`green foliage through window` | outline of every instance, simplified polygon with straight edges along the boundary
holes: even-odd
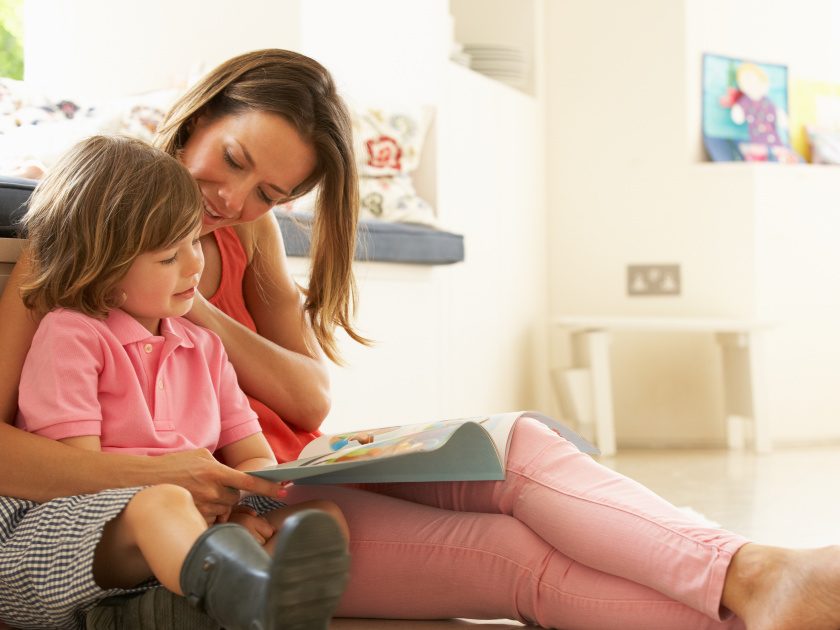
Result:
[[[22,10],[23,0],[0,0],[0,77],[8,77],[16,79],[23,79],[23,29]]]

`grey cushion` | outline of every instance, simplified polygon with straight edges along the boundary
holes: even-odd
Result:
[[[415,225],[362,220],[359,227],[356,254],[356,260],[436,265],[464,261],[463,236]],[[0,237],[15,237],[21,235],[17,223],[25,212],[28,199],[37,181],[0,176]],[[283,235],[288,256],[308,256],[310,243],[308,215],[291,217],[281,213],[275,213]]]
[[[26,205],[37,181],[0,176],[0,237],[16,237],[20,234],[16,224],[26,210]]]
[[[464,244],[462,235],[437,230],[417,225],[376,221],[360,221],[355,256],[356,260],[434,265],[457,263],[464,260]],[[287,254],[291,256],[308,256],[310,244],[309,215],[287,215],[275,211],[283,236]]]

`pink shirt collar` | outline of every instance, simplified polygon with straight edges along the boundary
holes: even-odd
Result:
[[[115,336],[121,345],[125,346],[152,338],[157,338],[130,315],[120,309],[116,308],[110,311],[104,323]],[[169,340],[174,341],[176,346],[180,345],[190,349],[195,346],[185,331],[185,328],[178,318],[162,318],[161,323],[161,336]]]

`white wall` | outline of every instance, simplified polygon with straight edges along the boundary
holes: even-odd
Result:
[[[443,66],[448,58],[451,32],[447,0],[368,0],[348,2],[344,0],[305,0],[300,4],[301,20],[300,51],[315,58],[328,67],[345,93],[361,102],[382,104],[423,103],[435,104],[439,100]]]
[[[800,77],[837,80],[838,5],[828,0],[782,1],[639,0],[627,3],[606,0],[558,0],[547,3],[548,181],[551,315],[655,315],[763,318],[789,315],[806,334],[792,333],[788,322],[770,343],[773,436],[780,441],[840,438],[839,403],[824,378],[840,360],[840,336],[824,325],[809,331],[805,316],[823,302],[826,288],[822,274],[809,274],[800,254],[823,241],[806,236],[821,221],[822,229],[836,234],[840,227],[830,190],[840,188],[840,173],[813,178],[804,170],[703,163],[700,133],[701,55],[706,51],[786,64]],[[618,335],[613,346],[616,419],[620,444],[711,444],[724,439],[717,349],[709,335]],[[628,263],[680,263],[683,275],[683,294],[676,298],[628,298],[625,294],[625,268]],[[797,260],[784,265],[782,247],[767,245],[768,216],[774,229],[792,232],[788,255]],[[780,268],[795,270],[799,283],[785,295],[776,279]],[[806,296],[804,309],[779,311],[778,302]],[[819,361],[804,363],[804,348],[824,347]],[[823,265],[832,269],[840,260],[819,246]],[[798,223],[797,216],[810,212],[821,218]]]
[[[149,0],[137,1],[83,0],[71,2],[60,0],[24,0],[25,36],[25,80],[49,89],[62,97],[88,102],[181,85],[194,73],[211,68],[235,54],[266,47],[297,48],[299,44],[299,0],[251,0],[236,4],[223,0]]]

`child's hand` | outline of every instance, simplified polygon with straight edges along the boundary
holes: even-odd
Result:
[[[239,524],[246,528],[260,545],[264,545],[275,533],[274,527],[264,518],[258,515],[254,509],[244,505],[238,505],[233,507],[230,514],[227,519],[227,522]]]

